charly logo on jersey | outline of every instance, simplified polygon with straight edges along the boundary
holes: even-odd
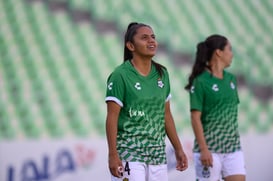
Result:
[[[163,88],[164,86],[164,85],[163,81],[159,78],[157,83],[158,85],[158,87]]]
[[[230,85],[231,89],[235,89],[235,85],[231,80]]]
[[[193,86],[191,86],[190,91],[192,93],[194,93],[195,87]]]
[[[107,87],[108,87],[109,90],[112,90],[113,82],[110,82]]]
[[[219,88],[217,84],[213,84],[212,89],[213,90],[216,92],[219,91]]]
[[[134,86],[137,90],[141,90],[141,87],[139,82],[136,82],[135,86]]]

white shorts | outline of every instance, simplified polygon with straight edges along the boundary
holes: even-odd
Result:
[[[130,181],[159,181],[157,180],[164,181],[168,181],[168,175],[167,164],[157,165],[148,165],[144,163],[138,162],[127,162],[128,164],[126,167],[126,162],[123,162],[124,172],[123,171],[123,176],[122,178],[118,178],[113,176],[111,176],[111,180],[114,181],[122,181],[127,178]]]
[[[206,168],[201,164],[200,157],[200,153],[194,153],[194,160],[196,176],[197,181],[217,181],[228,176],[235,175],[245,175],[246,173],[244,158],[243,152],[241,151],[236,151],[238,152],[224,154],[216,153],[212,153],[213,161],[213,167],[210,167]]]

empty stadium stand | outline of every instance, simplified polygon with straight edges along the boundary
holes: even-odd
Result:
[[[240,129],[244,132],[265,132],[273,128],[273,106],[273,73],[272,69],[273,45],[273,4],[270,0],[260,1],[251,0],[246,3],[242,0],[205,1],[175,0],[166,1],[150,0],[129,1],[123,0],[108,1],[90,0],[4,0],[0,2],[0,134],[0,139],[26,139],[71,137],[104,136],[104,128],[106,112],[106,107],[104,100],[107,77],[114,67],[122,63],[123,49],[123,34],[129,22],[134,21],[139,21],[150,24],[154,29],[161,47],[155,60],[165,65],[169,70],[172,87],[172,108],[178,131],[190,130],[190,122],[187,93],[184,89],[193,60],[196,44],[210,34],[217,33],[226,35],[230,39],[235,54],[233,63],[229,70],[238,75],[241,105],[239,119]]]

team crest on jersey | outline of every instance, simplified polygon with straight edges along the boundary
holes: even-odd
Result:
[[[203,177],[205,178],[209,178],[210,176],[210,171],[208,167],[203,167],[202,174]]]
[[[164,84],[161,79],[158,79],[158,87],[163,88],[164,86]]]
[[[235,89],[235,84],[232,82],[230,82],[230,87],[233,89]]]

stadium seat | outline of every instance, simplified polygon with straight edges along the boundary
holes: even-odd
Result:
[[[123,35],[129,22],[134,21],[143,22],[152,25],[159,42],[165,49],[160,51],[154,59],[167,67],[170,75],[173,97],[172,101],[173,113],[176,119],[179,131],[190,127],[188,101],[188,94],[184,89],[193,59],[180,65],[173,61],[174,54],[179,53],[194,56],[196,44],[204,39],[208,34],[217,33],[224,34],[231,40],[234,53],[234,59],[230,68],[231,71],[244,77],[246,82],[243,89],[239,89],[241,103],[240,108],[240,129],[246,132],[252,129],[259,131],[268,131],[272,122],[272,114],[265,114],[263,102],[251,92],[251,87],[261,85],[273,88],[272,84],[273,74],[271,70],[272,65],[272,38],[271,33],[273,28],[272,17],[273,4],[269,1],[260,2],[253,0],[242,6],[243,1],[219,1],[212,3],[199,0],[195,2],[189,1],[148,1],[142,0],[134,2],[119,0],[106,3],[102,1],[70,0],[20,1],[11,0],[7,1],[0,1],[1,29],[5,36],[1,37],[0,49],[4,52],[0,62],[0,74],[3,78],[0,95],[6,95],[5,103],[9,108],[0,108],[0,117],[4,119],[0,123],[0,138],[11,139],[20,137],[31,138],[47,137],[51,138],[69,135],[80,136],[87,136],[91,134],[105,135],[104,129],[106,109],[104,100],[107,77],[114,68],[123,62]],[[74,12],[90,12],[90,22],[75,22],[70,13],[71,9]],[[47,5],[53,1],[58,1],[64,4],[62,11],[54,11]],[[99,31],[98,26],[100,22],[107,23],[109,30]],[[253,14],[255,8],[259,9],[258,13]]]

